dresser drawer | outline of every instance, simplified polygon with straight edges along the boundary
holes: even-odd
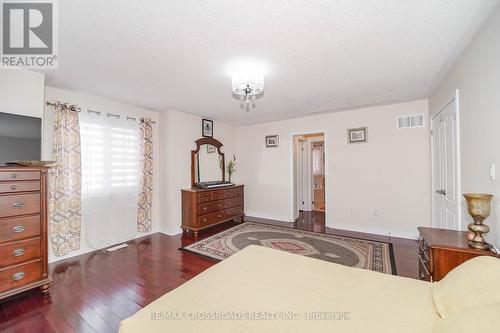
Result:
[[[20,182],[0,182],[0,193],[13,193],[18,192],[35,191],[39,191],[40,189],[40,182],[38,181],[24,181]]]
[[[203,215],[198,218],[199,225],[200,227],[216,223],[224,219],[225,217],[224,211],[219,211],[221,212],[210,213],[212,214]]]
[[[34,194],[18,194],[6,195],[0,196],[0,217],[4,217],[20,215],[29,214],[40,213],[40,193]]]
[[[229,208],[242,205],[243,203],[242,197],[233,197],[235,198],[231,198],[224,201],[225,207],[225,208]]]
[[[41,175],[40,171],[14,171],[10,172],[0,172],[0,181],[22,180],[39,180],[41,179]]]
[[[26,217],[12,218],[0,220],[0,243],[8,241],[12,241],[17,240],[39,236],[41,233],[40,216],[28,216]]]
[[[235,188],[229,189],[229,197],[238,197],[243,195],[243,188],[241,187],[237,187],[239,188]]]
[[[36,259],[40,258],[41,248],[41,243],[40,238],[33,239],[24,241],[20,241],[3,245],[0,245],[0,267],[3,267],[24,262],[32,259]]]
[[[17,287],[21,286],[28,283],[41,279],[41,266],[42,264],[40,260],[35,261],[24,264],[17,265],[13,267],[9,267],[4,269],[0,269],[0,292]]]
[[[215,201],[211,202],[205,203],[199,205],[199,209],[198,214],[202,215],[222,210],[225,208],[225,202],[223,201]]]
[[[425,281],[432,282],[432,278],[429,270],[428,269],[428,264],[424,262],[420,256],[419,257],[419,279]]]
[[[237,216],[243,214],[243,206],[237,206],[235,207],[234,207],[227,209],[224,211],[226,219],[227,218]]]

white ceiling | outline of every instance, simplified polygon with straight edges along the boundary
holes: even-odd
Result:
[[[324,111],[425,98],[436,79],[491,11],[498,0],[330,0],[256,0],[252,1],[206,0],[145,1],[103,0],[59,0],[59,69],[48,72],[47,83],[52,86],[73,89],[112,98],[155,110],[178,109],[236,125],[243,125],[296,117]],[[247,113],[231,95],[231,83],[227,71],[228,65],[241,58],[250,58],[264,63],[269,68],[265,80],[265,95],[257,101],[257,107]]]

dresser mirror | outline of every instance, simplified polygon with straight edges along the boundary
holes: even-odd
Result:
[[[192,187],[203,187],[204,184],[215,183],[221,183],[225,181],[225,166],[224,153],[221,151],[222,143],[215,139],[211,138],[202,138],[196,141],[196,149],[191,151],[191,169]]]

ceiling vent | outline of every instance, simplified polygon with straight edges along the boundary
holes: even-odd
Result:
[[[424,114],[416,114],[412,115],[398,116],[397,121],[398,119],[398,121],[397,125],[398,129],[412,128],[416,128],[425,127],[424,118]]]

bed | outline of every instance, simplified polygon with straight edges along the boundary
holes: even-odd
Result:
[[[382,333],[399,332],[432,332],[436,322],[442,321],[443,314],[439,312],[433,299],[433,284],[427,282],[359,269],[344,266],[258,246],[252,245],[210,268],[179,287],[163,296],[121,323],[119,333],[150,332],[355,332],[378,332]],[[495,273],[500,272],[498,264]]]

